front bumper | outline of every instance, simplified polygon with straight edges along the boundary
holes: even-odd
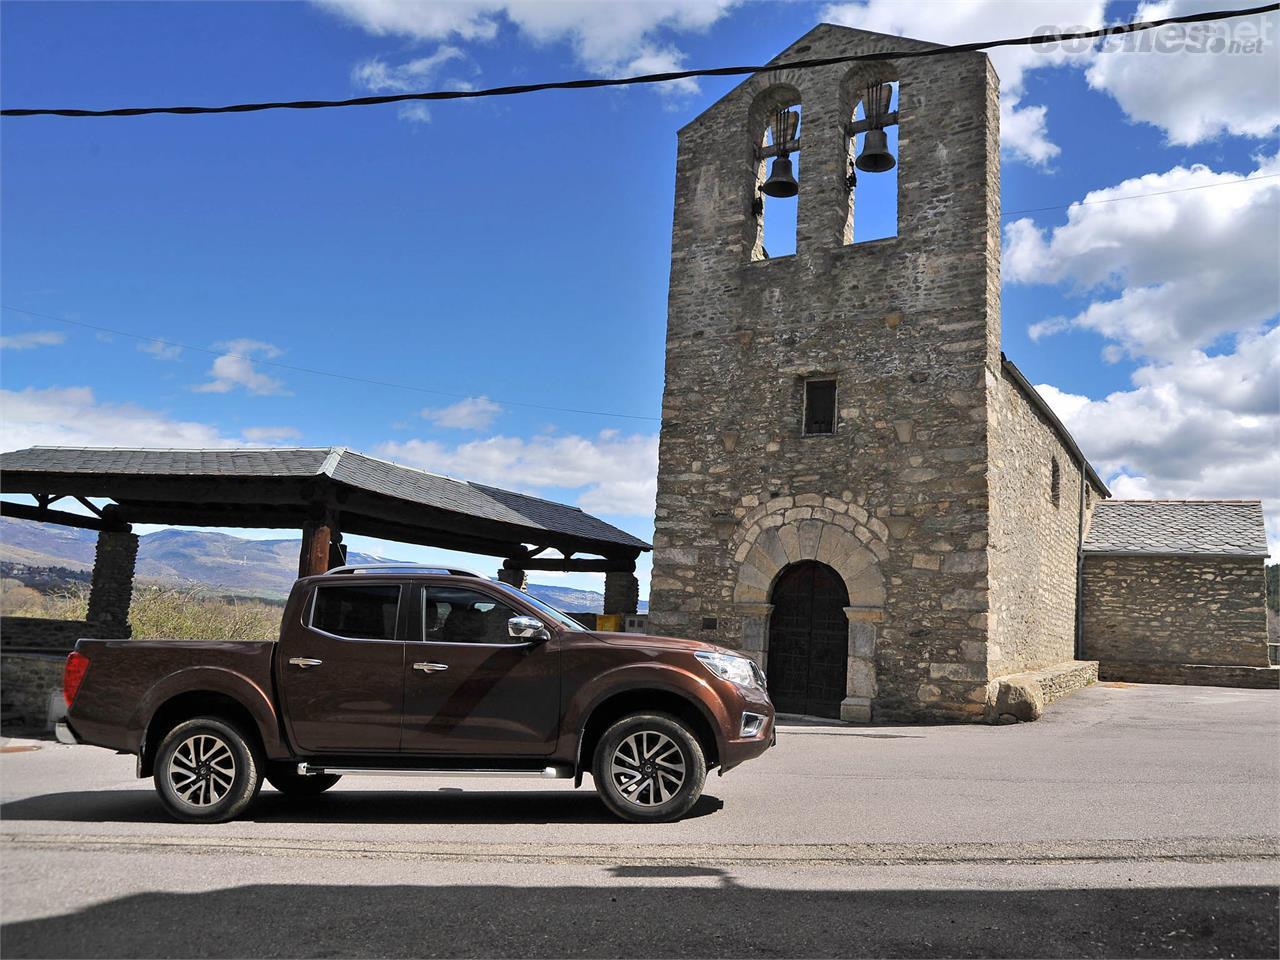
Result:
[[[64,720],[55,722],[55,739],[60,743],[70,745],[76,745],[82,742],[71,729],[68,723]]]

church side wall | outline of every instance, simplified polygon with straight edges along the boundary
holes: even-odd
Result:
[[[1157,664],[1195,664],[1264,667],[1268,665],[1265,607],[1264,559],[1247,557],[1087,555],[1085,562],[1084,599],[1084,637],[1086,657],[1099,660],[1104,674],[1108,660]]]
[[[990,375],[989,426],[991,517],[989,560],[991,586],[989,655],[992,677],[1036,669],[1074,659],[1076,596],[1081,471],[1073,456],[1044,417],[1039,413],[1003,368],[999,376]],[[1059,474],[1056,506],[1051,489],[1053,462],[1057,461]]]

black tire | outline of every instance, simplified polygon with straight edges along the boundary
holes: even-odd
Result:
[[[167,733],[161,743],[155,759],[154,778],[156,789],[167,810],[175,819],[186,822],[218,823],[234,819],[246,809],[261,788],[263,763],[256,739],[228,721],[215,717],[199,717],[180,723]]]
[[[319,795],[339,782],[342,776],[333,774],[323,774],[301,775],[296,772],[296,768],[292,765],[273,764],[268,766],[265,776],[266,781],[282,794],[293,797],[309,797]]]
[[[683,721],[663,713],[634,713],[619,719],[607,729],[596,747],[592,769],[596,790],[612,812],[623,819],[636,822],[669,822],[680,818],[690,810],[701,796],[707,772],[704,751],[696,736]]]

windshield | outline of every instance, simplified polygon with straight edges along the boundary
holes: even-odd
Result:
[[[497,585],[508,591],[517,595],[525,602],[532,605],[548,618],[564,628],[574,632],[586,632],[586,628],[582,624],[548,604],[531,595],[505,584],[499,582]]]

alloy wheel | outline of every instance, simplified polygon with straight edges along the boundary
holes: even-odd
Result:
[[[168,775],[174,794],[185,803],[200,807],[210,806],[219,802],[230,792],[236,776],[235,756],[230,746],[219,736],[202,733],[186,738],[174,751],[169,762]]]
[[[684,784],[686,775],[685,758],[678,744],[661,731],[641,730],[627,736],[620,742],[611,759],[610,774],[621,796],[630,802],[642,806],[655,806],[667,802],[678,793]]]

